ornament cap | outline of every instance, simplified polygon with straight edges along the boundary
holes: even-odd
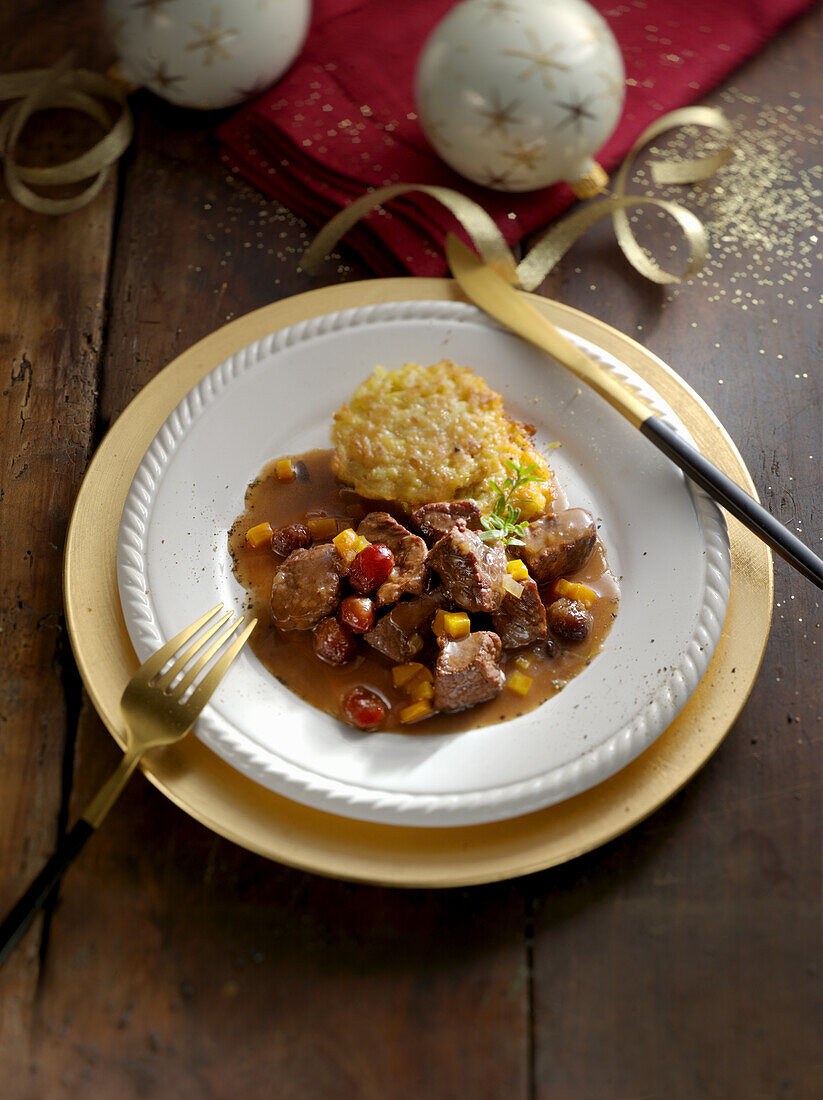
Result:
[[[576,197],[581,200],[590,199],[606,190],[610,177],[599,163],[592,161],[578,178],[569,184]]]

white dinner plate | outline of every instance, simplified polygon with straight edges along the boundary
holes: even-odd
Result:
[[[194,728],[202,741],[245,775],[287,797],[329,812],[387,824],[453,826],[494,821],[527,813],[569,797],[608,778],[644,750],[670,723],[698,684],[719,639],[728,603],[730,564],[726,527],[720,510],[614,410],[554,361],[500,327],[472,306],[458,303],[411,301],[346,310],[300,322],[248,346],[210,372],[178,405],[156,436],[135,476],[123,512],[117,550],[119,592],[130,636],[140,661],[218,600],[242,611],[245,593],[233,576],[227,545],[227,531],[243,509],[245,489],[271,458],[329,445],[330,417],[378,363],[391,369],[409,361],[432,363],[446,357],[473,369],[503,395],[509,415],[536,426],[536,445],[561,444],[546,453],[570,504],[593,511],[622,592],[618,616],[597,658],[556,696],[518,719],[454,734],[360,733],[307,704],[276,681],[246,646]],[[659,416],[687,435],[669,407],[640,377],[607,353],[567,331],[568,338],[638,391]]]

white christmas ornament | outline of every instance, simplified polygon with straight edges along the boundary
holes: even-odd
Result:
[[[300,51],[308,30],[311,8],[310,0],[279,0],[263,4],[258,0],[232,0],[221,5],[211,0],[106,0],[105,11],[109,33],[118,55],[122,74],[127,80],[147,88],[174,105],[206,109],[228,107],[262,92],[285,72]]]
[[[563,180],[574,183],[590,175],[605,176],[592,159],[614,129],[622,110],[625,91],[625,73],[619,47],[604,18],[584,0],[463,0],[438,24],[425,44],[416,71],[417,110],[425,135],[440,157],[460,174],[479,184],[502,191],[529,191]]]

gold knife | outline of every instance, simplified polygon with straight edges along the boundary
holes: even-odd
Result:
[[[517,290],[454,235],[448,234],[446,240],[446,256],[454,278],[470,300],[495,319],[553,357],[601,395],[636,427],[691,479],[809,580],[823,589],[823,562],[790,531],[688,442],[649,409],[641,399],[571,342]]]

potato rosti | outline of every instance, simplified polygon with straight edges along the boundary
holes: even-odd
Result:
[[[335,454],[332,466],[337,476],[366,498],[398,501],[413,506],[436,501],[474,499],[484,511],[491,509],[497,495],[490,482],[500,482],[509,475],[505,461],[535,466],[545,480],[528,486],[521,504],[524,518],[547,511],[553,498],[553,478],[547,463],[533,445],[531,429],[505,415],[502,397],[470,370],[445,360],[429,367],[409,363],[391,372],[380,366],[355,391],[350,401],[335,414],[332,432]]]

